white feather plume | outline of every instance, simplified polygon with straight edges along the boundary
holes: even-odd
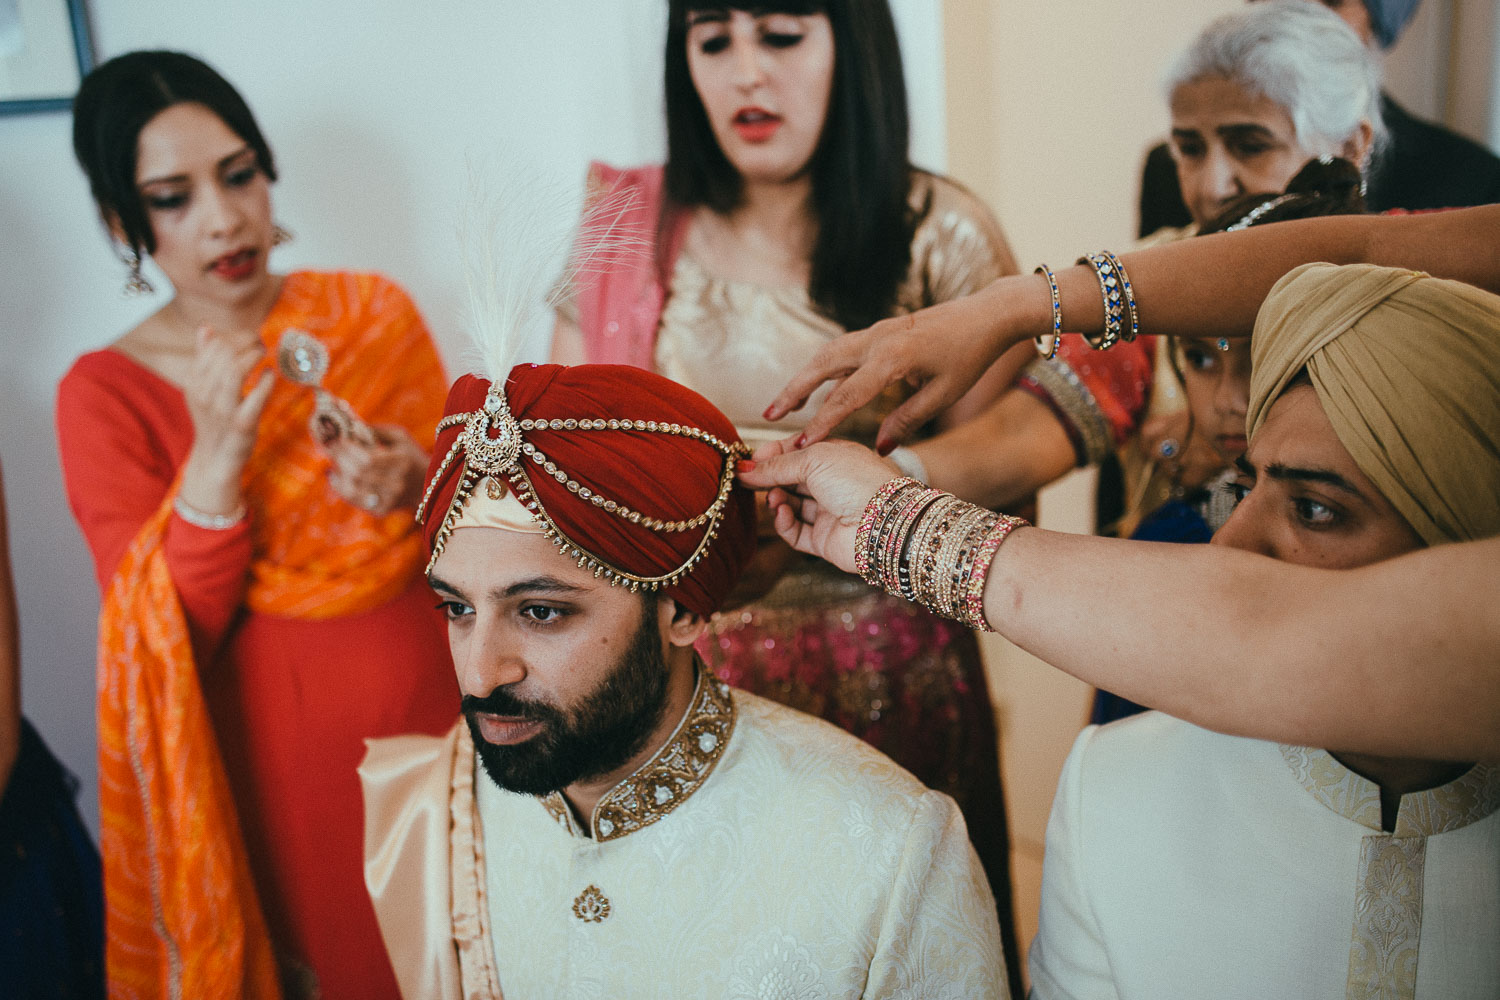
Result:
[[[458,223],[466,290],[466,324],[476,352],[469,369],[493,382],[502,381],[516,364],[545,358],[526,358],[528,345],[536,344],[538,331],[550,330],[550,314],[571,293],[578,276],[612,266],[633,266],[651,251],[655,231],[631,231],[623,221],[637,201],[633,191],[587,192],[580,223],[574,199],[563,184],[520,169],[482,171],[470,166],[467,210]]]

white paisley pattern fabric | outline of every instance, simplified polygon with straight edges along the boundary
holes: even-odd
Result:
[[[1403,796],[1392,833],[1382,833],[1379,788],[1323,751],[1219,735],[1154,712],[1081,733],[1065,766],[1048,826],[1039,929],[1029,957],[1034,997],[1124,1000],[1217,997],[1301,997],[1352,1000],[1491,1000],[1500,997],[1500,768],[1481,764],[1440,788]]]
[[[545,998],[716,997],[779,1000],[867,997],[929,1000],[1007,996],[994,902],[955,805],[843,730],[758,697],[726,688],[705,671],[692,706],[672,739],[630,779],[625,811],[596,810],[587,832],[562,802],[503,792],[484,776],[463,739],[441,741],[468,751],[484,885],[449,901],[456,912],[469,912],[482,897],[494,970],[506,1000]],[[415,872],[454,888],[450,845],[438,843],[428,834],[400,841],[384,831],[367,829],[367,874],[379,859],[420,853],[425,863],[376,869]],[[400,807],[368,788],[367,800],[379,815],[446,814],[454,795],[435,781],[402,781],[413,792]],[[714,758],[699,780],[673,785],[662,810],[636,808],[656,801],[655,782],[641,781],[668,761],[678,778],[697,773],[687,751]],[[440,936],[453,934],[457,923],[430,917],[420,931],[376,899],[383,929]],[[437,983],[422,998],[472,995],[467,982],[450,994],[451,975],[412,976],[396,969],[401,983]],[[601,836],[601,818],[628,816],[630,829]],[[399,773],[401,765],[377,746],[371,752],[386,773]],[[400,751],[429,767],[424,751],[408,736]],[[413,952],[441,953],[444,938]],[[712,720],[727,707],[732,717],[727,727]],[[450,829],[461,832],[471,825],[456,816]],[[415,803],[440,794],[451,801]]]

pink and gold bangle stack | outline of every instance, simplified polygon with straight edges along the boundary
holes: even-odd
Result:
[[[895,478],[883,485],[867,504],[856,532],[854,561],[857,574],[874,585],[879,584],[871,578],[871,566],[874,553],[874,540],[873,531],[885,507],[900,494],[912,488],[920,488],[921,484],[913,478]]]
[[[1001,515],[909,479],[895,479],[883,486],[866,506],[856,533],[855,566],[863,580],[977,630],[994,631],[984,616],[983,595],[986,574],[1000,545],[1014,528],[1028,524],[1022,519]]]

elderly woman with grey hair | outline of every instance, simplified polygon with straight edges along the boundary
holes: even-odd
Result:
[[[1481,205],[1500,201],[1500,157],[1472,140],[1409,113],[1387,93],[1380,94],[1379,110],[1388,135],[1366,169],[1368,180],[1367,203],[1372,212],[1398,208],[1412,210]],[[1148,153],[1141,181],[1139,209],[1140,236],[1146,236],[1164,227],[1181,227],[1193,219],[1178,183],[1178,168],[1170,146],[1163,142]],[[1304,0],[1308,5],[1325,8],[1346,22],[1373,56],[1376,49],[1390,49],[1416,11],[1418,0]]]
[[[1200,225],[1246,194],[1279,192],[1309,158],[1339,155],[1365,169],[1384,136],[1379,97],[1380,69],[1375,56],[1341,18],[1325,7],[1300,0],[1277,0],[1253,4],[1213,21],[1171,67],[1167,82],[1171,119],[1171,149],[1183,195],[1195,224]]]

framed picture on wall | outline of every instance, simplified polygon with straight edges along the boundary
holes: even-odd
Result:
[[[93,53],[84,0],[0,0],[0,114],[14,114],[68,109],[84,74],[93,67]]]

